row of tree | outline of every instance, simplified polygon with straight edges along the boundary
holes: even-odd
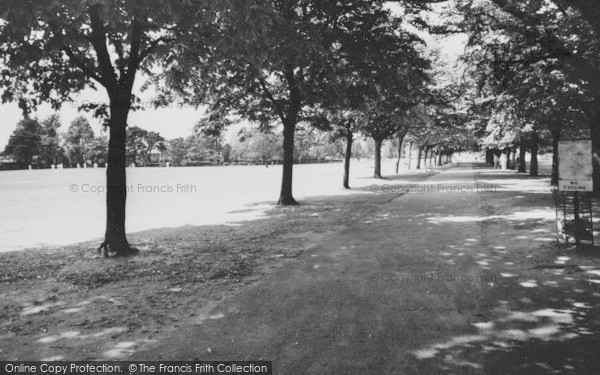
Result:
[[[9,141],[2,154],[12,159],[17,168],[26,168],[31,164],[41,167],[62,164],[73,167],[84,164],[102,164],[106,163],[108,139],[104,136],[95,136],[88,120],[84,117],[78,117],[72,121],[67,131],[62,134],[58,131],[62,125],[58,115],[54,114],[40,121],[36,119],[26,118],[20,121],[10,137]]]
[[[481,1],[457,0],[460,19],[453,21],[451,31],[469,33],[469,42],[463,60],[468,66],[465,73],[467,84],[465,93],[471,100],[468,119],[469,131],[478,137],[480,145],[496,154],[504,153],[512,159],[518,154],[517,169],[525,173],[525,155],[528,151],[531,156],[530,174],[535,177],[538,173],[537,155],[540,147],[551,147],[554,151],[552,181],[557,184],[558,174],[557,141],[562,138],[592,138],[594,151],[594,172],[595,190],[600,192],[600,170],[598,166],[600,146],[600,65],[598,58],[600,43],[599,7],[593,2],[582,0],[546,0],[542,1],[492,0]]]
[[[13,160],[12,166],[18,168],[26,168],[31,165],[40,168],[49,168],[53,165],[61,164],[70,167],[99,165],[103,166],[107,163],[108,149],[108,136],[101,134],[96,136],[88,120],[82,116],[75,118],[71,123],[66,132],[62,133],[58,131],[62,126],[59,115],[53,114],[40,121],[34,118],[26,118],[20,121],[11,135],[2,155]],[[165,139],[157,133],[145,130],[135,126],[129,126],[127,130],[126,154],[131,162],[136,165],[150,165],[157,164],[158,160],[152,160],[152,151],[166,152]]]
[[[17,101],[27,114],[40,103],[47,102],[56,107],[87,87],[104,87],[110,101],[105,104],[85,104],[82,108],[103,119],[109,133],[107,180],[107,215],[105,240],[99,248],[107,254],[127,255],[135,253],[125,237],[125,220],[127,143],[127,121],[130,110],[141,109],[140,100],[132,92],[137,75],[147,80],[143,87],[154,85],[159,95],[155,105],[165,105],[176,98],[192,105],[208,105],[210,116],[198,126],[204,134],[218,134],[238,118],[257,124],[264,132],[281,130],[283,171],[279,204],[296,204],[292,191],[292,173],[298,125],[320,129],[346,140],[346,166],[350,161],[351,147],[358,132],[371,137],[374,143],[375,177],[381,177],[380,161],[382,142],[393,137],[402,140],[410,133],[420,150],[438,155],[448,154],[456,146],[453,137],[460,138],[459,119],[447,95],[453,88],[437,86],[424,43],[406,26],[423,27],[422,11],[428,7],[425,1],[399,1],[401,13],[392,15],[385,1],[347,0],[327,1],[303,0],[246,1],[232,0],[182,2],[173,0],[65,0],[49,2],[7,0],[0,3],[0,83],[3,101]]]
[[[127,126],[126,152],[128,163],[137,166],[163,166],[167,163],[174,166],[215,165],[237,163],[247,163],[260,164],[281,163],[283,157],[282,142],[283,136],[281,131],[269,131],[265,132],[253,127],[244,127],[224,145],[222,135],[206,134],[197,126],[189,137],[165,140],[160,134],[134,126]],[[2,155],[14,162],[9,166],[24,169],[31,165],[37,168],[49,168],[53,165],[61,164],[67,167],[88,166],[96,165],[105,166],[107,159],[108,138],[102,134],[96,136],[87,118],[81,116],[72,121],[67,131],[63,133],[58,131],[62,126],[60,118],[56,113],[40,121],[36,119],[23,119],[17,125]],[[343,141],[335,135],[310,127],[298,131],[295,138],[294,155],[296,163],[344,159],[345,150]],[[352,153],[353,158],[369,158],[373,156],[374,142],[368,139],[354,143]],[[389,158],[397,157],[400,151],[395,140],[384,147],[383,154]]]

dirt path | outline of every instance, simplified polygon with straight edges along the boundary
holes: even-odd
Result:
[[[552,247],[553,208],[544,180],[516,180],[514,174],[495,173],[465,166],[452,169],[427,180],[421,193],[413,192],[383,205],[371,214],[356,220],[346,228],[277,270],[265,279],[217,305],[196,326],[183,328],[166,341],[134,354],[133,358],[188,359],[255,359],[272,360],[276,374],[312,374],[491,373],[585,373],[597,363],[598,338],[591,334],[598,329],[598,258]]]

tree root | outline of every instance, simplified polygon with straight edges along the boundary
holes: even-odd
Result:
[[[281,196],[277,204],[283,206],[292,206],[299,205],[299,203],[292,197],[291,196],[285,197]]]
[[[97,250],[97,253],[100,254],[102,253],[105,257],[125,257],[137,255],[139,252],[139,250],[130,246],[128,242],[125,240],[123,245],[116,249],[111,246],[108,240],[105,239],[101,244]]]

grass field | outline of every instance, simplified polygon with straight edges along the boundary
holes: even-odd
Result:
[[[128,168],[127,229],[129,233],[155,228],[229,223],[258,217],[276,202],[279,193],[281,177],[281,166],[228,166],[222,167]],[[105,168],[96,169],[29,170],[0,172],[0,236],[2,240],[0,251],[8,251],[40,246],[64,245],[103,237],[105,222]],[[297,199],[310,196],[347,194],[341,186],[343,165],[339,164],[313,164],[294,166],[294,194]],[[370,161],[353,162],[351,186],[356,187],[366,186],[371,182],[372,166]],[[391,174],[394,170],[393,161],[384,161],[383,173]]]
[[[242,221],[259,217],[278,200],[281,180],[281,166],[227,166],[223,167],[134,168],[127,168],[128,186],[127,215],[126,229],[130,233],[151,229],[189,225],[215,225]],[[0,172],[0,252],[24,249],[33,247],[65,245],[102,238],[105,226],[105,168],[98,169],[26,170]],[[294,166],[294,196],[300,201],[305,197],[342,195],[351,193],[342,188],[343,164],[306,164]],[[368,186],[378,181],[371,178],[373,172],[371,160],[353,161],[351,165],[351,187],[368,192]],[[383,159],[382,164],[382,174],[390,176],[395,172],[395,160]],[[549,158],[540,158],[540,169],[541,173],[549,173]],[[425,173],[425,171],[412,171],[412,173]]]

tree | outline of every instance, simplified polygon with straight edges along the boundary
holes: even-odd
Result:
[[[230,144],[225,144],[223,147],[222,154],[223,160],[225,163],[229,163],[230,161],[231,154],[232,150],[232,148]]]
[[[20,168],[25,168],[30,165],[40,152],[42,145],[42,127],[36,119],[25,118],[18,123],[16,128],[13,132],[4,151],[4,155],[11,155],[15,160],[17,164]]]
[[[195,135],[206,139],[209,143],[208,147],[213,150],[218,154],[222,152],[221,147],[223,134],[225,130],[232,122],[229,118],[220,116],[220,113],[211,113],[210,115],[199,120],[194,127],[193,132]]]
[[[372,10],[381,8],[382,1],[357,1],[345,0],[334,2],[289,0],[261,2],[262,17],[267,19],[260,34],[237,38],[230,38],[247,20],[233,17],[230,23],[223,23],[221,34],[227,36],[213,49],[211,73],[198,74],[199,82],[193,79],[185,81],[179,91],[186,93],[185,87],[193,87],[197,93],[195,101],[199,102],[208,96],[212,110],[224,113],[234,113],[253,122],[257,122],[266,130],[278,121],[283,127],[283,171],[280,195],[278,203],[284,205],[297,205],[292,193],[292,178],[296,127],[299,122],[309,119],[309,114],[315,105],[321,104],[330,91],[335,75],[333,51],[339,43],[339,37],[344,34],[344,30],[354,30],[364,14],[371,14]],[[203,72],[200,68],[206,66],[206,60],[198,59],[193,49],[190,53],[182,53],[183,61],[189,61],[189,70]],[[201,84],[207,82],[206,77],[213,78],[209,84]]]
[[[87,159],[87,153],[91,142],[94,138],[94,133],[88,120],[84,116],[79,116],[73,120],[68,130],[64,135],[67,149],[67,156],[71,165],[85,164]]]
[[[215,104],[219,106],[225,105],[252,121],[258,121],[265,125],[278,119],[283,126],[283,171],[280,195],[278,205],[296,205],[292,190],[292,182],[294,158],[294,138],[296,127],[302,116],[303,107],[311,105],[316,98],[314,84],[320,84],[330,69],[326,37],[327,23],[330,19],[324,6],[319,2],[313,1],[310,5],[297,1],[269,2],[274,16],[262,38],[249,42],[243,41],[228,52],[234,56],[223,56],[227,64],[222,67],[231,73],[221,74],[222,77],[231,77],[229,84],[222,86],[233,89],[221,93]],[[257,51],[250,57],[237,58],[238,51]]]
[[[148,135],[148,131],[139,127],[135,126],[128,126],[126,133],[126,151],[131,157],[132,161],[135,166],[138,166],[138,155],[143,154],[147,147],[146,140]]]
[[[173,164],[174,165],[182,165],[187,153],[187,144],[183,138],[176,138],[168,141],[166,145],[167,149],[166,151],[168,156]]]
[[[400,163],[402,156],[402,149],[404,141],[405,138],[408,133],[409,129],[405,128],[401,129],[397,132],[397,159],[395,169],[395,173],[398,174],[399,172]]]
[[[342,185],[345,189],[350,189],[349,183],[350,171],[350,163],[352,155],[352,147],[354,143],[354,134],[359,130],[358,123],[362,120],[359,112],[355,110],[345,109],[340,108],[338,109],[331,110],[325,115],[328,117],[327,122],[329,128],[332,133],[332,140],[345,139],[344,165],[344,169]]]
[[[108,138],[103,135],[96,137],[92,139],[88,146],[87,156],[92,164],[106,165],[108,156]]]
[[[392,18],[390,13],[379,7],[366,8],[355,23],[348,23],[336,36],[337,43],[331,47],[332,60],[335,64],[335,75],[330,85],[330,92],[326,95],[319,109],[325,121],[315,121],[316,125],[331,131],[334,139],[344,138],[346,142],[343,186],[349,189],[349,171],[355,132],[362,130],[375,139],[375,175],[381,178],[380,167],[381,142],[391,136],[387,131],[404,133],[399,122],[393,120],[382,127],[383,123],[411,107],[415,102],[408,103],[407,96],[412,94],[417,101],[422,89],[422,85],[427,79],[424,71],[430,64],[417,50],[422,41],[405,30],[404,19]],[[388,112],[389,116],[378,117],[375,122],[371,121],[377,110]]]
[[[551,137],[554,145],[561,131],[570,127],[553,124],[549,133],[546,125],[553,123],[545,120],[554,116],[550,114],[563,101],[559,99],[560,86],[568,88],[567,92],[578,92],[577,104],[568,106],[572,109],[576,107],[589,118],[588,124],[594,150],[594,183],[596,191],[600,191],[600,168],[598,164],[600,148],[600,106],[600,65],[597,59],[600,43],[598,20],[593,17],[598,14],[598,6],[592,2],[577,0],[520,1],[512,0],[493,0],[477,3],[470,0],[461,0],[458,7],[464,14],[461,26],[470,33],[470,42],[474,55],[486,55],[480,61],[478,70],[490,80],[495,82],[496,90],[493,95],[508,91],[519,100],[525,98],[524,104],[536,109],[534,125],[529,134],[524,134],[519,146],[523,154],[528,144],[535,156],[539,141],[546,142],[545,137]],[[544,87],[544,81],[555,81],[557,74],[562,76],[560,85],[551,84],[554,94],[546,90],[541,98],[529,93],[525,97],[513,92],[520,87],[536,87],[536,91]],[[537,159],[533,159],[531,174],[536,175]],[[524,158],[520,157],[519,171],[524,171]],[[557,175],[555,163],[553,174]],[[530,100],[545,98],[550,100]]]
[[[388,45],[392,52],[384,54],[390,58],[389,64],[396,60],[396,65],[387,65],[387,71],[381,76],[382,80],[377,82],[375,95],[369,98],[364,108],[364,113],[366,120],[361,126],[362,132],[372,138],[375,146],[374,153],[374,178],[381,178],[381,148],[383,141],[401,133],[407,134],[407,124],[404,120],[407,112],[412,108],[425,101],[428,94],[427,84],[431,81],[426,71],[429,66],[429,62],[425,60],[416,48],[419,41],[415,36],[405,32],[402,38],[395,38],[391,35],[382,39],[384,43]]]
[[[149,165],[153,165],[153,161],[151,157],[152,151],[156,150],[160,152],[164,152],[166,150],[166,146],[164,145],[165,139],[158,133],[153,131],[149,131],[146,135],[145,140],[145,148],[143,151],[143,155],[145,155],[146,160]]]
[[[151,154],[153,150],[165,150],[166,148],[164,145],[165,140],[159,133],[146,130],[136,126],[128,126],[127,131],[126,152],[130,157],[135,166],[137,166],[141,163],[143,165],[150,165],[154,162],[151,159]]]
[[[238,134],[237,139],[232,143],[231,150],[231,157],[239,161],[241,160],[245,161],[250,160],[254,162],[259,162],[264,164],[275,159],[280,159],[282,151],[281,144],[281,133],[267,132],[258,128],[242,128]]]
[[[510,153],[511,148],[519,147],[520,153],[518,171],[525,172],[525,153],[528,147],[532,155],[531,162],[530,175],[537,176],[537,152],[539,147],[551,143],[556,151],[559,137],[563,134],[576,135],[585,135],[581,131],[581,124],[586,124],[584,112],[590,105],[590,93],[581,81],[575,80],[558,58],[553,58],[544,51],[545,46],[536,46],[532,52],[531,41],[524,37],[523,25],[509,13],[492,7],[486,14],[474,13],[489,24],[488,28],[471,30],[471,45],[465,59],[473,66],[470,72],[481,96],[486,97],[490,119],[484,144],[497,148],[498,152]],[[557,182],[558,159],[556,152],[553,156],[553,182]],[[546,9],[543,17],[548,23],[554,11]],[[564,35],[571,33],[581,31],[571,30]],[[475,12],[476,6],[469,10]],[[556,19],[552,22],[560,22]]]
[[[262,164],[266,164],[274,159],[278,154],[280,150],[278,137],[272,133],[267,133],[259,131],[254,131],[251,137],[247,138],[249,154],[248,155],[251,159],[260,160]]]
[[[58,132],[58,130],[61,126],[60,116],[57,114],[53,114],[41,121],[42,132],[39,159],[45,166],[62,163],[65,157],[64,152],[60,145],[60,138]]]
[[[110,136],[109,140],[107,178],[107,214],[105,238],[99,249],[106,254],[125,256],[137,253],[128,243],[125,232],[126,179],[125,162],[126,126],[129,113],[136,102],[132,91],[137,72],[141,70],[151,77],[158,67],[171,64],[178,58],[169,47],[185,36],[209,30],[215,19],[215,12],[208,6],[223,7],[229,2],[182,2],[171,0],[126,1],[114,0],[66,0],[47,2],[8,0],[0,3],[0,54],[3,64],[1,83],[4,88],[2,95],[3,102],[17,100],[26,112],[41,102],[49,102],[56,108],[86,87],[103,86],[108,96],[110,104],[90,105],[84,109],[94,110],[96,115],[106,116]]]

